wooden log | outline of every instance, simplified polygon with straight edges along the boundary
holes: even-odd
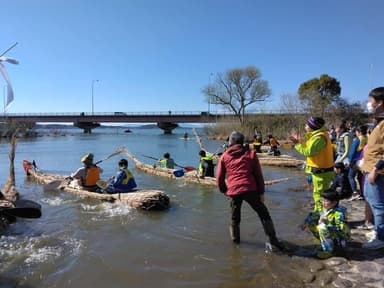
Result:
[[[130,151],[126,150],[125,153],[129,159],[133,162],[136,168],[146,173],[159,176],[168,178],[173,179],[179,178],[174,175],[174,170],[172,169],[155,167],[151,165],[143,163],[136,158]],[[200,178],[197,173],[197,171],[186,171],[182,178],[187,182],[200,184],[205,185],[213,186],[217,186],[216,179],[215,177],[208,177]],[[271,185],[280,182],[289,180],[289,178],[281,178],[277,179],[265,180],[265,185]]]
[[[28,167],[26,171],[29,177],[38,183],[46,185],[45,190],[54,190],[54,188],[86,198],[92,198],[98,200],[124,204],[134,208],[146,210],[163,210],[169,208],[170,204],[170,200],[166,193],[160,190],[148,189],[138,189],[130,192],[109,194],[107,193],[100,193],[88,191],[80,188],[71,187],[65,177],[60,175],[46,173],[36,170],[31,164],[29,169]]]

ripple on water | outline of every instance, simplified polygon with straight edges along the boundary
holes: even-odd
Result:
[[[59,206],[63,204],[68,203],[69,201],[59,197],[55,197],[53,198],[43,198],[42,197],[41,202],[46,204],[50,206]]]
[[[93,222],[94,221],[101,221],[106,218],[110,218],[122,216],[130,215],[133,210],[134,209],[126,205],[114,204],[115,203],[102,202],[102,203],[94,205],[86,204],[81,204],[81,207],[84,212],[94,214],[94,217],[92,217]]]
[[[0,256],[2,264],[1,269],[7,268],[4,266],[4,262],[11,266],[12,264],[21,265],[25,264],[28,266],[41,263],[52,263],[57,259],[67,256],[74,257],[80,254],[83,245],[82,240],[77,239],[66,236],[61,236],[58,238],[54,238],[51,236],[43,235],[36,237],[27,237],[22,235],[18,236],[2,236],[0,239]]]

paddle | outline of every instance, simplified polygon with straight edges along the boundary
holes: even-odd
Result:
[[[109,182],[104,180],[98,180],[96,183],[97,186],[103,190],[104,190],[109,186]]]
[[[41,205],[36,202],[32,201],[33,200],[20,199],[10,203],[13,203],[15,207],[0,207],[0,214],[3,214],[16,217],[25,218],[40,218],[41,216]]]
[[[66,177],[66,178],[62,180],[58,179],[59,180],[54,180],[44,185],[44,190],[53,190],[60,189],[60,187],[64,185],[68,185],[68,184],[70,177]],[[113,157],[126,151],[125,148],[126,147],[119,147],[118,149],[111,154],[105,158],[96,162],[95,165],[96,165]]]
[[[174,165],[178,167],[182,168],[186,171],[188,172],[191,171],[196,170],[196,168],[192,166],[182,166],[175,163]],[[142,153],[143,158],[144,157],[158,161],[161,159],[157,158],[156,158],[152,156],[144,155]],[[180,177],[184,175],[178,176],[174,175],[177,177]],[[179,171],[178,169],[177,171]]]
[[[114,152],[105,158],[96,162],[95,165],[96,165],[113,157],[114,156],[115,156],[124,152],[125,152],[125,147],[123,146],[121,147],[120,147]]]

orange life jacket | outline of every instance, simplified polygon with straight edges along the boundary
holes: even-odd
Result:
[[[86,176],[84,180],[83,186],[87,187],[91,186],[95,186],[97,181],[100,179],[100,171],[98,167],[96,166],[91,166],[93,167],[88,167],[86,172]]]

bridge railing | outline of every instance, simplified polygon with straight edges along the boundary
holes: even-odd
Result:
[[[148,111],[144,112],[88,112],[60,112],[26,113],[12,113],[0,114],[0,116],[18,117],[39,116],[144,116],[148,115],[152,116],[171,115],[201,115],[207,112],[200,111]]]
[[[167,115],[171,116],[198,115],[204,116],[213,115],[232,116],[234,112],[228,111],[210,111],[208,114],[208,111],[173,111],[156,111],[134,112],[126,112],[122,111],[112,112],[56,112],[32,113],[5,113],[0,114],[0,117],[14,117],[43,116],[41,117],[48,116],[163,116]],[[285,114],[292,113],[296,114],[298,113],[303,113],[299,111],[267,110],[261,110],[248,111],[245,115],[260,114]]]

